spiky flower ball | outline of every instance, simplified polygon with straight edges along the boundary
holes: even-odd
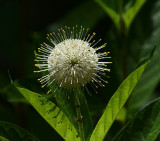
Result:
[[[101,75],[105,75],[103,71],[110,71],[110,69],[106,68],[107,64],[112,63],[103,61],[103,59],[108,58],[107,56],[109,52],[104,52],[102,53],[98,51],[106,46],[106,44],[96,47],[97,43],[102,40],[100,39],[99,41],[95,42],[95,40],[93,40],[95,33],[91,35],[87,33],[89,29],[85,30],[86,29],[82,28],[82,25],[78,32],[78,28],[76,25],[76,28],[70,29],[69,27],[65,27],[65,29],[61,29],[57,30],[59,31],[57,35],[53,32],[54,33],[47,34],[48,43],[43,43],[39,49],[38,47],[38,54],[36,54],[36,61],[39,63],[34,65],[40,68],[40,70],[38,71],[34,71],[37,72],[48,71],[49,73],[38,80],[42,83],[42,87],[51,85],[51,86],[56,84],[58,86],[67,89],[73,88],[74,89],[84,86],[89,82],[92,86],[99,87],[96,85],[103,86],[102,81],[107,82],[101,78]]]

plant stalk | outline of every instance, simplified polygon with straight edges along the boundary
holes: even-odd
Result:
[[[85,141],[84,134],[83,121],[83,116],[81,114],[80,108],[80,104],[78,96],[76,94],[75,99],[75,103],[77,115],[77,118],[75,119],[78,123],[79,129],[79,133],[81,141]]]

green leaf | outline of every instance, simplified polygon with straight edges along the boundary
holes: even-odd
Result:
[[[126,12],[124,14],[124,20],[126,28],[126,29],[130,29],[129,28],[132,22],[136,15],[147,0],[130,0],[128,4],[126,5],[128,5],[127,8]]]
[[[38,112],[57,132],[62,136],[64,140],[69,140],[67,141],[74,140],[78,141],[79,139],[79,137],[77,137],[77,133],[75,129],[72,125],[68,119],[64,114],[54,103],[49,100],[47,100],[44,96],[28,90],[24,88],[18,87],[20,86],[15,85],[16,87],[20,92],[29,102]]]
[[[146,40],[142,45],[141,43],[141,48],[143,49],[141,52],[141,57],[143,57],[149,52],[152,50],[154,45],[157,44],[158,44],[155,51],[152,59],[144,73],[143,77],[141,79],[137,85],[134,91],[129,100],[129,105],[128,109],[131,116],[139,107],[143,106],[146,101],[150,100],[153,95],[155,89],[160,81],[160,57],[160,48],[159,44],[160,34],[160,26],[159,28],[160,22],[160,15],[159,17],[160,9],[160,1],[157,1],[153,3],[151,0],[149,4],[148,2],[149,7],[143,11],[142,16],[139,17],[138,26],[142,31],[139,34],[143,33],[146,34],[146,28],[148,29],[152,28],[154,29],[145,36],[147,36]],[[143,28],[144,25],[146,21],[143,20],[147,18],[150,19],[152,19],[152,23],[151,23]],[[151,12],[150,12],[144,17],[143,17],[145,12],[151,10]],[[151,9],[150,8],[150,7],[154,7]],[[152,6],[149,5],[153,4],[152,5]],[[150,17],[147,16],[150,15]]]
[[[24,141],[22,140],[31,141],[39,141],[38,139],[26,131],[16,125],[6,122],[2,121],[0,121],[0,140],[2,135],[3,138],[6,138],[6,140],[5,139],[1,141],[7,141],[7,140],[16,141]]]
[[[116,120],[120,121],[121,123],[125,123],[127,115],[127,109],[126,108],[122,108],[118,115],[117,114]]]
[[[1,136],[0,135],[0,140],[3,141],[9,141],[9,140]]]
[[[134,91],[134,92],[129,101],[129,108],[130,114],[137,110],[145,101],[147,101],[151,95],[160,80],[160,72],[159,74],[160,68],[160,64],[159,62],[155,63],[155,58],[156,57],[157,59],[160,58],[159,56],[158,56],[153,58],[154,60],[151,61],[151,64],[148,65],[148,67],[145,72],[144,75],[138,84],[135,90]],[[159,49],[157,48],[159,50],[158,52],[154,52],[158,55],[157,53],[160,52],[160,48],[159,46]]]
[[[149,61],[152,59],[155,52],[157,46],[155,44],[155,46],[152,50],[149,56],[150,57],[145,57],[141,62],[140,60],[140,64],[139,62],[136,68],[140,67],[140,66]]]
[[[91,136],[91,141],[102,141],[105,137],[107,133],[114,121],[118,114],[122,108],[133,90],[140,78],[143,73],[144,70],[148,63],[148,62],[138,68],[125,79],[110,100],[103,114],[95,128],[92,135]]]
[[[160,68],[160,63],[159,61],[160,57],[159,55],[160,51],[160,47],[157,47],[153,57],[150,63],[145,71],[143,76],[141,80],[139,82],[137,86],[129,100],[129,114],[131,114],[135,112],[139,107],[143,105],[145,101],[149,98],[157,85],[160,80],[160,72],[159,74]]]
[[[26,103],[26,100],[25,99],[19,92],[12,84],[11,84],[7,85],[7,86],[0,90],[0,95],[7,101],[13,103],[19,102],[23,102]]]
[[[117,28],[118,29],[120,29],[120,15],[118,11],[117,12],[118,7],[117,9],[118,5],[117,7],[117,2],[108,0],[95,0],[105,11],[113,21]]]
[[[132,22],[136,15],[139,11],[146,1],[147,0],[131,0],[127,3],[125,7],[126,7],[125,11],[123,5],[123,0],[118,0],[117,2],[108,0],[96,0],[96,1],[106,12],[110,17],[116,26],[118,30],[122,29],[123,30],[127,30],[123,32],[129,31],[128,30]],[[123,27],[124,26],[126,27]]]
[[[128,123],[116,136],[113,140],[116,141],[128,141],[128,139],[131,141],[155,141],[157,137],[160,132],[160,110],[159,112],[160,106],[160,98],[157,99],[153,101],[155,102],[153,102],[137,113]]]

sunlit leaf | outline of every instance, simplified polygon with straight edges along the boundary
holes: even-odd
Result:
[[[30,141],[28,140],[33,141],[39,141],[38,139],[26,131],[16,125],[6,122],[2,121],[0,121],[0,141],[2,137],[7,139],[5,140],[6,139],[2,139],[2,141],[9,141],[7,140],[13,141],[11,140],[16,141],[21,141],[25,140],[28,141],[26,140]]]
[[[0,135],[0,140],[3,141],[9,141],[9,140],[1,136]]]
[[[24,88],[18,87],[20,86],[15,85],[16,87],[20,92],[29,102],[37,111],[56,131],[66,140],[79,140],[79,137],[77,137],[77,133],[75,129],[72,125],[68,119],[60,109],[52,102],[48,100],[44,97],[41,95],[34,92],[28,90]]]
[[[128,141],[128,139],[131,141],[155,141],[157,137],[160,132],[160,109],[160,98],[159,98],[153,102],[137,113],[129,122],[117,135],[113,140],[116,141]]]
[[[127,109],[126,108],[122,108],[118,115],[117,114],[116,120],[117,120],[123,123],[124,122],[125,122],[127,115]]]
[[[96,126],[94,130],[92,135],[91,136],[91,141],[102,141],[106,135],[108,131],[113,123],[118,114],[122,108],[133,90],[140,78],[143,73],[144,70],[148,63],[148,62],[138,68],[125,79],[110,100],[102,116]]]

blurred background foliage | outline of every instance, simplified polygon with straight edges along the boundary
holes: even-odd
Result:
[[[36,80],[38,76],[33,73],[34,68],[34,51],[43,40],[48,32],[52,32],[66,25],[71,27],[76,25],[90,28],[90,32],[97,32],[96,39],[102,38],[103,43],[107,42],[107,50],[111,52],[112,60],[113,64],[109,66],[112,72],[108,74],[109,78],[107,78],[109,82],[104,89],[98,89],[99,93],[98,95],[93,92],[92,96],[86,94],[87,99],[94,123],[96,124],[110,98],[124,79],[133,71],[141,60],[157,45],[156,50],[152,59],[144,74],[135,89],[128,101],[107,135],[106,139],[111,139],[133,115],[147,103],[153,99],[160,96],[160,49],[159,45],[160,39],[160,0],[94,0],[96,1],[88,0],[38,0],[0,0],[0,15],[1,19],[0,26],[0,58],[1,62],[0,69],[0,121],[5,121],[17,124],[34,135],[41,140],[63,140],[42,118],[28,103],[10,83],[8,72],[8,70],[13,80],[18,82],[30,90],[40,93],[46,93],[45,89],[41,89],[39,84]]]

